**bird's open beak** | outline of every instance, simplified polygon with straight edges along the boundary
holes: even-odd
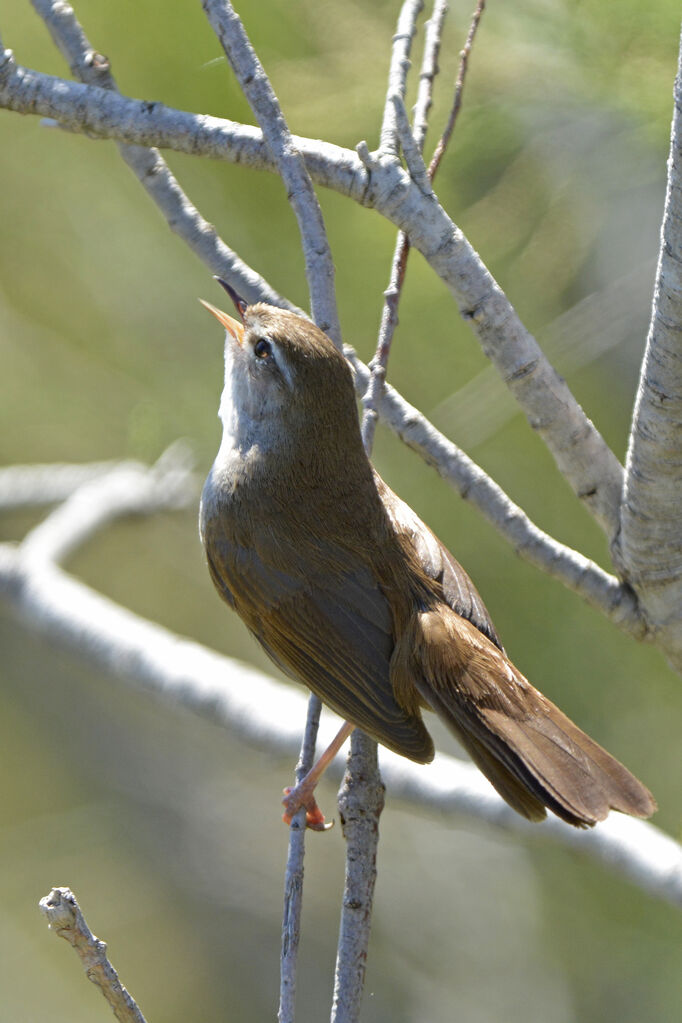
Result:
[[[226,313],[202,299],[199,299],[202,305],[208,310],[231,335],[241,347],[243,343],[244,329],[243,324],[238,321]]]

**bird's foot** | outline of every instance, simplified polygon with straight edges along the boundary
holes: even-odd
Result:
[[[284,798],[282,802],[285,808],[285,812],[282,819],[287,824],[291,824],[293,817],[303,806],[306,810],[306,828],[317,831],[327,831],[333,827],[334,821],[326,821],[325,816],[318,806],[314,794],[314,788],[307,784],[305,779],[294,787],[288,787],[284,789]]]

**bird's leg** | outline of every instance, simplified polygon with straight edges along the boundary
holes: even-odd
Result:
[[[346,721],[328,747],[301,781],[293,788],[289,787],[283,790],[285,798],[281,801],[285,807],[284,822],[290,824],[295,814],[303,805],[306,809],[306,827],[320,831],[327,830],[333,826],[333,822],[325,822],[324,815],[317,805],[314,794],[314,790],[322,775],[355,727],[351,722]]]

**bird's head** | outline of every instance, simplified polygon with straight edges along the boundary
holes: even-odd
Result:
[[[262,450],[273,450],[294,444],[328,444],[348,430],[349,421],[353,422],[357,433],[357,413],[351,372],[343,356],[328,337],[310,321],[289,311],[263,303],[249,305],[225,282],[216,278],[232,298],[239,315],[238,320],[207,302],[201,302],[225,328],[225,387],[221,401],[220,414],[224,427],[238,437],[240,446],[257,444]]]

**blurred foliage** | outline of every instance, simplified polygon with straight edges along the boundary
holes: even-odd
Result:
[[[236,745],[221,730],[115,684],[3,618],[0,705],[3,824],[0,852],[6,883],[0,918],[0,978],[3,1019],[86,1020],[107,1012],[65,945],[47,936],[35,904],[55,884],[70,884],[149,1020],[271,1019],[276,1000],[282,875],[287,841],[276,802],[293,766]],[[2,111],[0,118],[0,454],[7,463],[134,456],[150,460],[179,435],[189,437],[204,471],[217,445],[222,337],[195,299],[221,300],[207,271],[170,232],[109,143],[87,140]],[[650,291],[660,225],[680,12],[674,1],[522,0],[514,5],[489,3],[475,48],[460,122],[438,182],[438,194],[513,300],[525,323],[541,337],[564,310],[634,273]],[[519,842],[464,822],[455,830],[394,808],[388,793],[364,1015],[366,1021],[604,1021],[664,1023],[678,1016],[681,992],[679,915],[574,854]],[[528,676],[649,783],[662,805],[656,823],[680,837],[679,739],[681,687],[655,650],[636,646],[560,586],[529,567],[427,467],[385,432],[379,432],[375,460],[383,475],[454,550],[478,583],[510,652]],[[292,130],[352,147],[363,138],[376,145],[397,3],[266,2],[242,6],[248,30],[280,96]],[[270,666],[211,590],[198,544],[193,513],[118,524],[78,554],[71,566],[80,577],[141,613],[229,653]],[[122,92],[188,109],[252,121],[199,6],[81,0],[76,9],[93,44],[110,57]],[[442,284],[413,253],[390,371],[395,386],[457,437],[485,408],[457,420],[459,388],[478,379],[486,361]],[[169,162],[190,196],[234,248],[292,300],[307,304],[296,225],[275,177],[169,153]],[[543,528],[607,565],[604,540],[557,474],[550,456],[517,414],[482,437],[472,454]],[[395,232],[377,217],[329,193],[320,195],[336,260],[340,311],[346,335],[367,359],[371,355]],[[572,388],[615,451],[623,457],[648,314],[637,290],[624,286],[617,309],[627,324],[617,344],[567,373]],[[339,831],[309,841],[299,1003],[302,1022],[327,1013],[343,870],[343,844]],[[2,39],[27,66],[63,76],[66,69],[29,4],[14,0],[2,10]],[[431,146],[445,117],[471,5],[453,2],[432,118]],[[37,514],[2,519],[2,538],[20,538]],[[606,303],[587,340],[595,348],[612,315]],[[480,405],[495,404],[504,387],[498,380],[482,389]],[[322,800],[330,808],[335,794],[327,783]]]

